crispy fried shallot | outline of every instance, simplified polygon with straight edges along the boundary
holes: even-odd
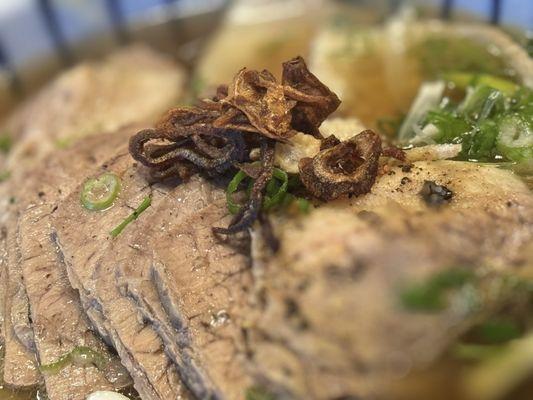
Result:
[[[302,57],[297,57],[283,64],[282,82],[285,89],[285,95],[297,101],[296,105],[291,109],[292,117],[292,127],[298,131],[312,135],[318,138],[322,138],[318,128],[327,117],[337,109],[340,104],[339,98],[315,76],[309,71]]]
[[[189,128],[189,132],[177,130],[169,133],[159,129],[148,129],[141,131],[130,139],[129,149],[134,159],[151,169],[152,175],[162,179],[176,174],[182,179],[186,179],[197,170],[209,173],[222,173],[229,169],[237,161],[242,161],[244,157],[244,144],[243,139],[239,132],[231,130],[220,130],[215,128],[197,125]],[[181,135],[186,132],[188,136]]]
[[[213,228],[216,233],[231,234],[247,229],[257,219],[261,209],[266,186],[272,177],[274,161],[274,146],[276,141],[286,142],[298,132],[321,137],[317,127],[341,104],[339,98],[309,72],[303,59],[298,57],[283,64],[282,82],[278,82],[270,72],[243,69],[237,73],[230,85],[220,85],[212,98],[199,101],[194,107],[180,107],[169,110],[153,129],[147,129],[139,132],[130,139],[129,149],[133,158],[148,168],[153,178],[160,180],[175,176],[184,180],[196,173],[202,172],[209,176],[217,176],[232,168],[245,168],[250,159],[250,150],[261,146],[260,158],[261,164],[254,172],[254,181],[249,199],[227,228]]]
[[[380,136],[370,130],[366,130],[346,141],[342,142],[320,151],[314,158],[302,158],[299,164],[300,178],[307,190],[316,197],[325,200],[332,200],[344,194],[359,195],[369,192],[376,179],[379,159],[382,151]]]

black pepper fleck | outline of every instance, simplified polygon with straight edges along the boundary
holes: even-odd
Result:
[[[401,184],[404,185],[412,181],[411,180],[411,179],[407,177],[403,177],[401,180]]]
[[[453,196],[453,192],[446,187],[445,186],[436,184],[434,181],[430,181],[426,180],[420,192],[420,194],[428,206],[434,207],[438,207],[445,204],[449,203]]]
[[[412,166],[413,165],[402,165],[401,168],[402,172],[406,173],[411,172]]]

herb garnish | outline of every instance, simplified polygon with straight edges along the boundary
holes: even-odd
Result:
[[[245,400],[275,400],[276,396],[270,392],[265,388],[261,386],[250,386],[246,391],[245,396]]]
[[[7,170],[3,170],[5,171],[0,171],[0,182],[2,182],[6,180],[11,176],[11,172]]]
[[[60,357],[53,363],[41,365],[39,368],[42,373],[49,375],[53,375],[59,373],[64,368],[72,364],[80,366],[94,365],[100,370],[104,369],[108,363],[109,360],[102,354],[88,347],[83,346],[79,346],[74,348],[71,352],[65,354]]]
[[[432,276],[425,282],[414,284],[404,289],[400,294],[400,302],[407,310],[428,312],[439,311],[443,309],[447,306],[446,297],[447,292],[453,289],[459,288],[473,280],[475,276],[472,271],[462,268],[454,268],[441,271]]]
[[[4,132],[5,133],[0,134],[0,152],[4,153],[8,153],[10,150],[12,146],[13,142],[12,138],[9,134]]]
[[[434,107],[415,121],[410,120],[409,125],[402,126],[403,138],[409,138],[409,144],[455,143],[463,146],[457,159],[481,162],[495,162],[508,161],[524,163],[533,158],[533,91],[497,76],[456,72],[443,76],[457,87],[466,91],[463,101],[457,104],[446,97],[442,98],[440,106]],[[413,106],[410,114],[415,115],[417,107]]]
[[[152,200],[151,196],[146,196],[139,206],[135,209],[133,213],[131,214],[125,219],[116,227],[110,232],[110,236],[114,238],[120,234],[127,225],[139,217],[139,215],[147,209],[151,204],[151,200]]]

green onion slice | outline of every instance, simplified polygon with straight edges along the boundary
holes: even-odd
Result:
[[[59,373],[64,368],[72,364],[79,366],[83,366],[92,365],[96,366],[99,370],[103,370],[107,365],[109,361],[104,355],[88,347],[82,346],[77,346],[70,352],[61,356],[55,362],[48,364],[44,364],[39,367],[41,372],[45,374],[52,375]]]
[[[469,86],[484,85],[489,86],[502,92],[507,95],[512,95],[518,90],[519,86],[513,82],[493,75],[485,74],[475,74],[463,72],[452,72],[443,74],[443,78],[448,81],[453,83],[457,87],[464,90]]]
[[[136,208],[132,214],[131,214],[110,232],[111,237],[115,238],[117,236],[123,231],[125,227],[133,221],[138,218],[138,216],[148,208],[151,204],[152,198],[149,196],[144,198],[140,205]]]
[[[501,120],[499,125],[500,131],[497,141],[498,150],[509,160],[520,162],[533,159],[533,132],[529,123],[523,118],[516,114],[505,117]]]
[[[233,195],[237,190],[240,183],[249,176],[241,170],[235,175],[228,185],[226,192],[226,197],[228,210],[233,214],[237,214],[240,210],[241,206],[236,203],[233,199]]]
[[[278,168],[274,168],[273,173],[273,178],[269,183],[267,187],[267,193],[264,199],[263,206],[266,211],[280,204],[284,197],[287,192],[288,184],[288,176],[286,172]],[[282,184],[278,186],[274,180],[279,180]]]
[[[84,184],[81,194],[81,202],[84,207],[89,210],[103,210],[109,208],[113,203],[120,191],[120,179],[114,174],[110,173],[106,173],[96,178],[88,179]]]
[[[287,206],[296,200],[300,212],[307,213],[311,204],[305,199],[296,197],[287,190],[292,186],[297,186],[298,182],[297,178],[291,177],[284,171],[278,168],[273,168],[273,175],[266,188],[262,206],[266,212],[274,208]],[[227,207],[231,214],[237,214],[242,206],[234,201],[233,194],[239,189],[239,185],[246,179],[249,179],[247,186],[246,192],[249,198],[253,186],[254,180],[241,170],[234,176],[228,185],[226,191],[226,197]]]

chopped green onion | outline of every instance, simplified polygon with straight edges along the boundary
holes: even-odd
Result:
[[[66,149],[72,145],[74,141],[74,139],[70,137],[71,138],[60,138],[56,139],[55,144],[58,149]]]
[[[307,199],[301,198],[297,198],[298,205],[299,209],[302,213],[308,213],[310,210],[310,203]]]
[[[137,219],[139,215],[147,209],[151,204],[152,198],[149,196],[144,198],[140,205],[136,208],[132,214],[131,214],[125,219],[116,227],[110,232],[110,236],[114,238],[118,236],[128,224]]]
[[[245,395],[245,400],[275,400],[276,396],[263,387],[259,386],[252,386],[247,389]]]
[[[446,307],[440,291],[442,290],[422,284],[420,285],[414,285],[402,291],[400,295],[400,301],[405,308],[412,311],[421,311],[428,312],[439,311]]]
[[[507,159],[519,162],[533,159],[533,135],[531,117],[529,122],[518,114],[513,114],[502,118],[499,124],[500,133],[497,139],[497,145],[498,149]]]
[[[462,136],[462,148],[460,156],[463,159],[474,161],[489,161],[494,160],[497,154],[496,143],[497,137],[499,132],[497,124],[491,120],[486,120],[482,122],[470,132]]]
[[[39,367],[41,372],[45,374],[52,375],[59,373],[64,368],[72,364],[79,366],[83,366],[92,365],[96,366],[99,370],[103,370],[106,366],[109,360],[105,356],[94,350],[88,347],[82,346],[76,347],[70,352],[61,356],[55,362],[48,364],[44,364]]]
[[[479,85],[473,88],[468,88],[467,94],[465,98],[458,108],[458,111],[473,121],[481,121],[489,117],[491,113],[504,110],[504,99],[501,92],[491,87],[483,85]]]
[[[2,133],[1,135],[0,133],[0,152],[4,153],[8,153],[10,150],[12,146],[12,139],[10,135],[6,133]]]
[[[89,210],[103,210],[109,208],[113,203],[120,191],[120,179],[115,175],[111,173],[106,173],[96,178],[92,178],[87,180],[84,185],[81,194],[81,202],[84,207]]]
[[[510,320],[502,319],[488,320],[475,329],[477,336],[485,342],[496,344],[500,343],[504,343],[517,338],[521,337],[521,330],[517,324]]]
[[[0,182],[2,182],[6,180],[11,176],[11,172],[7,170],[3,170],[5,171],[0,171]]]
[[[290,203],[297,198],[288,193],[289,186],[296,186],[300,183],[293,177],[289,178],[288,174],[284,171],[278,168],[273,168],[273,178],[267,183],[265,196],[263,202],[263,209],[266,211],[270,210],[276,207],[290,204]],[[226,190],[226,195],[227,207],[231,214],[235,214],[239,212],[241,206],[234,201],[233,196],[238,189],[240,184],[249,177],[244,171],[239,171],[231,180]],[[248,197],[250,194],[254,180],[251,178],[247,188]]]
[[[237,190],[240,184],[244,179],[248,177],[248,176],[244,171],[240,170],[232,179],[228,185],[226,192],[226,198],[228,210],[233,214],[237,214],[240,210],[241,206],[234,202],[233,195]]]
[[[457,88],[465,90],[469,86],[483,85],[491,87],[500,91],[509,96],[514,94],[519,88],[519,86],[513,82],[493,75],[485,74],[475,74],[463,72],[452,72],[443,74],[443,78],[448,81],[453,83]]]
[[[465,343],[459,343],[453,347],[452,352],[455,357],[464,360],[479,361],[487,359],[495,356],[501,353],[503,349],[502,346],[488,345],[475,344]]]
[[[58,373],[64,368],[71,364],[70,352],[58,358],[55,362],[48,364],[41,365],[39,368],[42,373],[45,374],[50,375],[54,375]]]
[[[431,277],[425,282],[412,285],[404,289],[400,294],[400,301],[405,308],[410,310],[428,312],[438,311],[446,307],[446,303],[444,295],[448,290],[461,287],[474,278],[474,274],[470,270],[462,268],[453,268],[439,272]]]
[[[273,173],[273,177],[267,186],[267,194],[264,199],[263,206],[266,211],[278,205],[282,202],[283,198],[287,192],[288,184],[288,176],[286,172],[278,168],[274,168]],[[278,187],[275,186],[275,179],[281,181],[281,185]],[[269,185],[270,187],[270,194],[269,191]]]
[[[70,354],[70,357],[73,364],[80,366],[92,365],[96,366],[99,370],[103,370],[105,368],[109,361],[105,356],[98,352],[88,347],[83,346],[79,346],[74,348]]]

